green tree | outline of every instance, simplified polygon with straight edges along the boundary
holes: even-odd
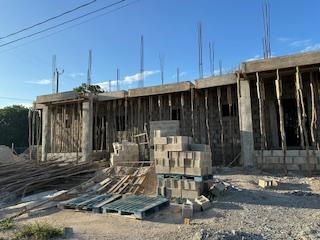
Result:
[[[11,106],[0,109],[0,145],[4,145],[11,146],[11,143],[14,143],[16,147],[23,147],[28,146],[28,108],[18,105]]]

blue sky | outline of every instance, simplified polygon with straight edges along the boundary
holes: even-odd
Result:
[[[51,80],[52,72],[51,56],[56,53],[58,68],[64,70],[61,80],[60,91],[68,91],[86,81],[86,75],[89,49],[93,50],[92,83],[100,83],[116,79],[116,67],[120,69],[121,89],[137,88],[137,74],[140,68],[140,35],[144,34],[145,44],[145,86],[160,84],[159,63],[159,54],[164,55],[165,69],[165,83],[175,82],[176,67],[180,67],[180,80],[194,80],[198,77],[197,38],[197,23],[201,20],[203,27],[203,49],[204,75],[209,75],[208,41],[215,42],[215,65],[217,69],[219,59],[222,60],[224,70],[235,68],[242,61],[261,57],[262,53],[261,39],[263,34],[262,11],[262,1],[258,0],[141,0],[127,0],[127,3],[134,2],[128,7],[91,19],[98,14],[8,46],[0,47],[0,107],[15,104],[31,104],[37,95],[50,94],[52,90]],[[320,36],[317,29],[320,21],[317,17],[320,6],[320,0],[270,0],[271,8],[271,43],[272,55],[276,56],[320,49]],[[66,11],[91,0],[0,0],[0,37]],[[97,0],[94,4],[42,26],[29,31],[31,33],[78,16],[87,12],[112,3],[117,0]],[[76,26],[72,26],[87,19],[92,20]],[[0,44],[16,38],[16,36],[6,40],[0,40]],[[28,33],[18,35],[23,36]]]

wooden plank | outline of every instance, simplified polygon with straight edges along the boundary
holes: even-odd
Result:
[[[282,103],[281,99],[282,95],[282,84],[279,73],[279,71],[277,68],[277,78],[275,81],[276,94],[278,106],[279,118],[280,131],[281,139],[281,145],[283,152],[283,166],[285,174],[287,174],[286,155],[287,148],[286,139],[286,135],[284,121],[284,115]]]
[[[224,128],[222,114],[221,94],[221,87],[217,87],[217,91],[218,107],[219,116],[220,128],[221,128],[220,133],[220,141],[221,145],[222,157],[223,164],[225,167],[226,163],[225,154],[224,137]]]

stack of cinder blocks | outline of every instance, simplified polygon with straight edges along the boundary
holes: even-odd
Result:
[[[212,177],[212,168],[211,151],[209,145],[199,144],[192,144],[192,137],[182,136],[166,136],[166,132],[163,133],[163,130],[155,130],[153,142],[154,144],[154,159],[158,182],[158,194],[164,196],[174,198],[196,198],[202,194],[204,181]]]
[[[138,162],[139,160],[139,151],[138,144],[126,141],[123,140],[121,143],[117,142],[113,143],[113,145],[114,153],[111,153],[110,161],[110,165],[113,166],[120,165],[123,163]]]

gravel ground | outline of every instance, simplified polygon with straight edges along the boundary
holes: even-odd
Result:
[[[190,239],[194,240],[207,239],[229,239],[233,240],[242,239],[281,239],[285,240],[296,239],[309,240],[320,239],[320,178],[289,177],[273,176],[282,183],[275,189],[261,189],[256,184],[259,178],[265,177],[265,175],[253,174],[245,174],[241,171],[236,169],[228,170],[221,170],[216,177],[230,184],[235,187],[211,203],[212,208],[204,212],[195,213],[190,225],[184,225],[181,216],[181,208],[177,205],[172,205],[142,221],[122,216],[106,214],[95,214],[66,210],[62,211],[54,210],[35,217],[22,216],[18,220],[18,226],[27,222],[43,221],[59,226],[72,227],[74,231],[73,239]]]

